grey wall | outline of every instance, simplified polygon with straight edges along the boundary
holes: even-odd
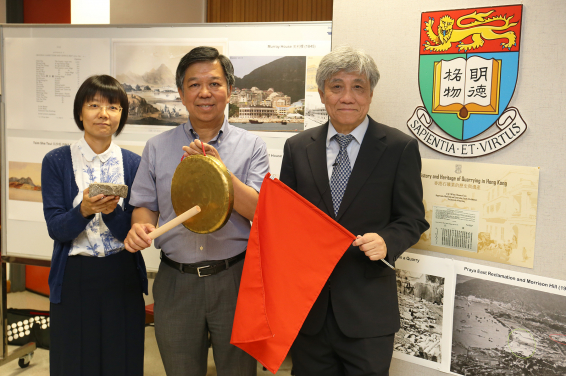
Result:
[[[207,0],[111,0],[110,5],[110,24],[132,24],[155,23],[202,23],[206,22]]]
[[[566,36],[566,18],[558,15],[566,15],[566,3],[562,0],[525,0],[514,2],[523,4],[523,20],[518,82],[510,106],[517,107],[528,126],[526,134],[503,150],[488,156],[467,160],[471,162],[540,167],[540,176],[534,270],[466,258],[454,257],[461,260],[566,280],[566,254],[564,247],[566,240],[566,201],[563,196],[566,189],[566,120],[564,114],[566,99],[566,51],[563,47]],[[419,39],[421,12],[514,4],[506,0],[473,0],[408,0],[397,2],[385,0],[334,0],[333,27],[333,47],[348,44],[363,48],[373,56],[380,70],[382,77],[374,93],[370,114],[376,120],[409,133],[406,123],[418,105],[422,105],[418,85]],[[443,373],[393,359],[392,376],[439,375]],[[420,149],[423,158],[458,160],[438,153],[421,144]],[[435,257],[450,257],[441,253],[418,251]]]

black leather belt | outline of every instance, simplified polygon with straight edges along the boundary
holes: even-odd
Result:
[[[207,261],[191,264],[182,264],[174,261],[169,258],[161,251],[161,258],[163,262],[183,273],[187,273],[196,274],[200,277],[205,277],[213,275],[227,269],[245,258],[245,251],[233,257],[223,260],[217,260]]]

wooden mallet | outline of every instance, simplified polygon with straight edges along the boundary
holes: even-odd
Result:
[[[184,222],[190,218],[201,212],[200,206],[196,205],[175,218],[164,224],[156,229],[152,232],[147,235],[152,239],[154,239],[162,235],[177,226]]]

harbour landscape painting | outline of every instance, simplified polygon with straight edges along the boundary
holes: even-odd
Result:
[[[9,200],[36,202],[42,203],[41,184],[41,163],[31,163],[25,162],[9,161],[9,169],[8,173],[9,177]]]
[[[450,371],[461,375],[472,376],[513,375],[544,376],[566,375],[566,305],[566,297],[550,293],[458,274],[456,284],[454,307],[452,349]]]
[[[235,86],[231,94],[229,109],[229,122],[246,130],[259,131],[304,131],[305,93],[306,65],[306,56],[230,56],[235,72]]]
[[[158,126],[176,126],[188,121],[188,112],[182,103],[175,80],[176,69],[181,58],[195,47],[203,45],[215,47],[223,54],[224,45],[207,41],[197,42],[192,40],[175,42],[168,41],[150,40],[144,42],[115,39],[113,43],[113,49],[114,63],[113,70],[115,78],[121,83],[127,94],[129,103],[128,124]]]

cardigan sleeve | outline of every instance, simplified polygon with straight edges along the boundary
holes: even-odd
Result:
[[[123,149],[122,149],[124,173],[124,181],[128,188],[128,194],[123,203],[123,209],[119,204],[111,214],[102,214],[102,219],[114,237],[123,242],[127,235],[131,227],[131,218],[134,207],[129,204],[131,193],[131,187],[141,159],[138,155]]]
[[[69,242],[76,238],[83,231],[94,216],[84,218],[80,212],[80,204],[72,209],[72,203],[73,199],[71,190],[72,182],[72,167],[70,163],[70,149],[64,147],[53,150],[43,158],[41,177],[44,216],[47,224],[48,232],[51,238],[61,243]]]

